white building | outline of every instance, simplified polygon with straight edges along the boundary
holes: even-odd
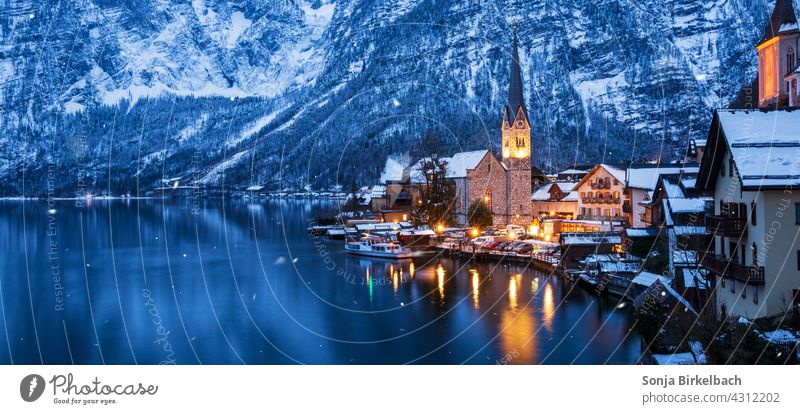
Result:
[[[624,207],[623,209],[628,225],[634,228],[643,228],[649,226],[645,220],[645,205],[652,199],[653,193],[660,175],[672,174],[696,174],[700,168],[696,165],[688,165],[652,164],[654,165],[632,166],[626,169],[626,179]]]
[[[535,191],[531,197],[532,208],[532,212],[535,217],[550,216],[558,216],[571,219],[577,216],[579,195],[575,189],[578,183],[577,181],[556,181],[542,186]]]
[[[622,200],[625,187],[626,173],[624,169],[605,164],[598,164],[589,171],[581,180],[574,189],[579,193],[578,208],[578,218],[588,220],[615,221],[624,222],[622,211]]]
[[[787,311],[797,300],[800,287],[800,167],[800,111],[781,110],[771,111],[718,110],[714,114],[697,182],[698,189],[714,192],[714,215],[706,217],[706,227],[714,237],[714,250],[704,255],[702,262],[715,276],[717,309],[722,315],[743,316],[750,319],[777,315]]]

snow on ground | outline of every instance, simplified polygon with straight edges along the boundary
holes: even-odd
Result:
[[[260,131],[268,125],[281,111],[277,110],[257,120],[253,123],[239,135],[233,138],[227,140],[226,146],[233,147],[246,140]]]
[[[226,47],[230,49],[237,45],[239,37],[252,25],[252,21],[246,18],[244,14],[239,11],[234,11],[231,16],[231,25],[227,33],[226,40]]]
[[[244,150],[233,155],[214,166],[210,171],[197,181],[200,184],[211,184],[220,182],[223,177],[226,170],[234,166],[244,159],[245,156],[249,154],[250,150]]]

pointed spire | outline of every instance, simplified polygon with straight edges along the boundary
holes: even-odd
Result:
[[[514,24],[514,33],[512,55],[510,70],[508,97],[506,108],[505,108],[509,124],[513,123],[521,107],[526,119],[528,117],[524,102],[522,79],[520,65],[519,61],[518,44],[516,29],[516,24]]]
[[[780,34],[787,33],[794,33],[798,32],[798,24],[793,5],[793,0],[777,0],[772,15],[768,21],[759,44],[763,43],[771,39]]]

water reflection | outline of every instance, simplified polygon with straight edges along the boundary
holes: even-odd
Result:
[[[626,335],[632,324],[631,308],[614,309],[616,304],[565,284],[560,279],[520,266],[499,266],[495,263],[468,263],[448,256],[398,263],[347,256],[341,242],[309,237],[305,229],[320,212],[336,212],[336,204],[302,200],[267,200],[257,203],[232,200],[203,200],[199,208],[189,200],[162,200],[115,202],[97,200],[90,206],[66,202],[57,204],[58,257],[65,309],[53,312],[56,298],[50,269],[47,203],[0,202],[0,281],[7,325],[1,331],[0,363],[75,363],[156,364],[165,358],[164,349],[152,340],[162,328],[178,363],[277,363],[480,363],[604,363],[632,363],[639,357],[639,338]],[[143,290],[153,303],[143,307]],[[587,306],[597,316],[583,319]],[[42,350],[41,361],[36,347],[37,337]]]
[[[479,298],[480,290],[479,291],[480,285],[480,281],[478,272],[475,268],[470,269],[472,286],[473,306],[475,310],[480,310]]]

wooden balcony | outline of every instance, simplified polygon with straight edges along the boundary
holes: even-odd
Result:
[[[705,217],[705,224],[706,228],[711,235],[714,235],[726,237],[734,237],[738,238],[747,236],[747,220],[739,218],[733,217],[713,215],[709,215]]]
[[[728,258],[709,253],[702,255],[702,264],[710,271],[720,276],[735,280],[752,285],[765,285],[764,266],[748,266],[739,264]]]

